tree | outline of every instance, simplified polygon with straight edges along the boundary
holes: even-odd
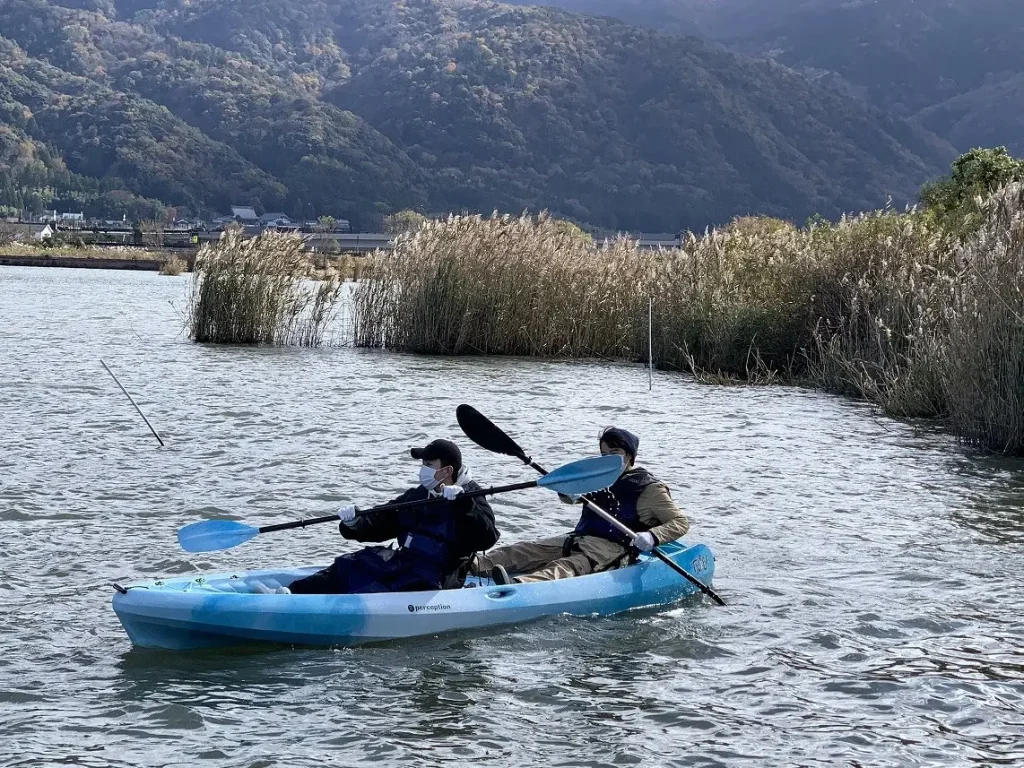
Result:
[[[975,148],[964,154],[952,163],[950,175],[926,185],[921,189],[919,197],[928,210],[944,227],[957,234],[964,235],[976,230],[982,219],[977,200],[985,198],[1009,182],[1024,179],[1024,160],[1012,157],[1004,146],[993,148]]]
[[[330,232],[334,231],[337,222],[333,216],[325,215],[319,217],[318,221],[317,230],[323,232]]]
[[[593,245],[593,237],[573,222],[564,219],[552,218],[549,223],[552,229],[573,239],[579,240],[589,245]]]
[[[427,217],[413,210],[404,210],[385,216],[383,219],[384,232],[391,234],[398,234],[415,232],[427,221]]]
[[[16,240],[19,233],[18,229],[15,225],[3,220],[0,220],[0,246],[8,245]]]

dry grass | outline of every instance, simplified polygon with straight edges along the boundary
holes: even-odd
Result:
[[[178,276],[185,272],[187,268],[187,263],[181,258],[173,255],[171,258],[163,262],[159,271],[160,275],[173,276]]]
[[[305,251],[302,239],[297,235],[266,233],[248,240],[240,232],[228,231],[216,243],[205,245],[198,254],[195,266],[196,277],[191,286],[188,314],[191,338],[198,342],[318,346],[337,303],[343,279],[333,273],[320,280],[312,280],[313,268]]]
[[[956,253],[958,271],[949,286],[942,324],[943,337],[934,354],[948,408],[948,424],[953,431],[972,444],[1008,453],[1024,454],[1024,184],[1013,183],[983,204],[985,223]]]
[[[865,397],[881,404],[889,414],[900,416],[936,416],[944,410],[943,397],[930,356],[944,303],[943,296],[953,271],[952,240],[918,213],[903,214],[879,213],[854,218],[812,234],[810,252],[817,262],[811,318],[815,324],[812,346],[807,356],[809,378],[816,384],[831,391]]]
[[[774,379],[780,371],[790,371],[801,347],[807,344],[805,272],[802,250],[793,250],[797,231],[788,225],[755,228],[750,220],[742,220],[730,227],[700,236],[689,235],[680,248],[653,256],[655,270],[645,291],[654,297],[655,359],[663,366],[688,371],[703,380]]]
[[[11,256],[30,256],[46,258],[72,257],[82,259],[121,260],[140,260],[161,261],[166,259],[166,252],[151,251],[128,246],[91,246],[79,247],[68,245],[56,245],[48,246],[37,243],[15,242],[0,247],[0,255]]]
[[[374,279],[361,283],[355,294],[355,344],[435,354],[493,354],[646,359],[647,305],[654,298],[654,363],[712,383],[803,383],[877,402],[891,415],[944,418],[952,430],[974,444],[1016,453],[1024,450],[1024,193],[1018,184],[1000,192],[985,206],[986,222],[977,236],[964,243],[940,229],[932,216],[883,211],[801,229],[776,220],[742,219],[721,230],[689,237],[678,250],[643,252],[624,239],[599,248],[548,217],[455,217],[427,223],[416,232],[399,238],[393,252],[376,256]]]
[[[628,357],[637,347],[640,304],[646,319],[646,300],[638,301],[652,263],[631,243],[620,241],[600,250],[548,217],[458,216],[428,222],[414,233],[399,236],[392,251],[374,256],[374,279],[361,283],[355,295],[355,344],[426,353]],[[632,276],[626,285],[621,282],[623,272]]]

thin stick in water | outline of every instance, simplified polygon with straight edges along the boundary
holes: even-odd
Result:
[[[653,344],[652,340],[653,332],[653,297],[649,297],[649,313],[648,336],[649,370],[649,391],[653,390]]]
[[[109,373],[127,397],[143,419],[163,448],[164,442],[156,430],[152,425],[130,394],[121,383],[102,359],[100,361],[105,370]]]

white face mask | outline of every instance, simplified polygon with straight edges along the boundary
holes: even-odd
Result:
[[[419,470],[419,479],[420,485],[429,490],[436,488],[440,481],[434,478],[436,470],[428,466],[421,466]]]

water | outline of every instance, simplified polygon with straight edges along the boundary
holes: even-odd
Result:
[[[0,765],[172,766],[507,765],[568,766],[1010,765],[1024,760],[1024,510],[1024,463],[968,454],[943,435],[888,420],[861,404],[790,388],[704,388],[675,375],[656,375],[652,395],[644,371],[628,367],[531,361],[422,358],[344,349],[299,350],[199,347],[183,339],[178,309],[187,279],[123,272],[0,268],[0,734]],[[332,512],[340,502],[381,502],[414,481],[416,468],[405,449],[437,436],[460,437],[453,413],[460,401],[473,404],[512,434],[542,463],[555,464],[593,453],[599,428],[619,423],[641,434],[641,462],[668,481],[694,524],[689,539],[710,544],[717,556],[716,588],[730,606],[699,602],[607,619],[557,618],[512,628],[345,649],[256,649],[178,654],[133,649],[110,608],[109,582],[328,559],[348,547],[332,526],[262,536],[230,552],[188,555],[173,537],[180,525],[224,512],[258,525]],[[570,511],[534,490],[494,499],[504,542],[556,533],[572,523]],[[519,463],[468,446],[465,451],[478,479],[499,484],[531,478]],[[102,357],[129,388],[168,444],[162,450],[98,361]]]

